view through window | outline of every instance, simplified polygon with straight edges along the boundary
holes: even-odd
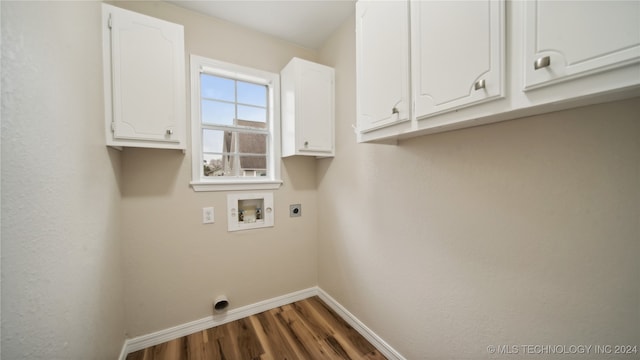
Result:
[[[268,86],[202,73],[200,77],[201,95],[202,140],[203,154],[203,176],[208,177],[215,176],[254,177],[267,175],[268,110]]]

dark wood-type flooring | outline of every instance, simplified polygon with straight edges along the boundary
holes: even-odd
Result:
[[[127,360],[155,360],[159,359],[174,360],[247,360],[254,359],[258,360],[367,359],[387,359],[364,338],[317,297],[313,297],[245,318],[199,332],[139,351],[128,354]]]

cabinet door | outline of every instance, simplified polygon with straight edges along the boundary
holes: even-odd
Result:
[[[504,92],[504,18],[504,1],[491,0],[477,1],[411,1],[412,75],[415,102],[415,116],[419,119],[501,97]]]
[[[359,132],[364,132],[410,120],[409,46],[408,1],[358,1],[356,5],[357,109],[357,127]]]
[[[525,90],[560,82],[640,62],[640,1],[541,1],[531,0],[526,3],[525,12]]]
[[[334,94],[334,72],[332,68],[313,63],[301,62],[298,89],[296,118],[300,120],[298,128],[299,133],[296,137],[298,149],[302,153],[307,152],[333,154]]]
[[[185,114],[184,59],[183,28],[178,25],[104,4],[110,29],[109,50],[109,64],[111,87],[111,106],[112,114],[110,130],[108,141],[109,145],[184,148],[186,112]]]

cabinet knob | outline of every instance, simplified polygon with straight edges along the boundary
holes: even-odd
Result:
[[[474,88],[477,92],[477,90],[483,89],[487,86],[486,85],[485,79],[481,79],[483,80],[479,80],[474,84]]]
[[[538,58],[534,63],[534,70],[536,70],[547,67],[550,65],[550,57],[548,56],[543,56],[545,57]]]
[[[392,108],[392,115],[393,115],[397,114],[399,118],[400,114],[399,109],[397,107],[403,100],[402,98],[396,102]]]
[[[173,134],[173,130],[171,129],[167,129],[166,131],[166,135],[171,135]]]
[[[304,144],[305,147],[308,147],[309,143],[308,141],[305,141]]]

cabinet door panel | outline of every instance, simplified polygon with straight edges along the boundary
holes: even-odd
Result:
[[[422,118],[489,100],[503,95],[504,53],[504,10],[503,1],[416,1],[411,3],[412,49],[412,69],[416,102],[416,118]]]
[[[408,3],[404,1],[360,1],[356,3],[357,67],[357,100],[358,130],[363,132],[404,121],[410,120],[409,75],[409,46]]]
[[[526,49],[525,80],[525,89],[530,89],[612,69],[640,61],[640,1],[540,1],[532,0],[527,2],[525,9],[525,45]],[[537,59],[544,60],[548,56],[549,64],[545,64],[536,69],[534,63]]]
[[[181,33],[175,32],[175,27],[165,28],[162,22],[126,12],[119,12],[112,15],[112,29],[111,34],[112,54],[111,58],[113,70],[112,80],[113,84],[113,130],[115,139],[125,139],[168,142],[179,142],[179,138],[171,135],[179,128],[178,121],[184,121],[183,106],[178,99],[185,94],[178,94],[180,78],[184,76],[176,64],[182,61],[183,54],[178,50],[183,48]]]
[[[333,79],[333,70],[329,68],[313,67],[302,67],[299,88],[299,109],[305,109],[305,113],[299,115],[306,117],[300,121],[300,134],[299,139],[301,143],[298,146],[300,151],[314,151],[333,152],[333,114],[334,110]]]

